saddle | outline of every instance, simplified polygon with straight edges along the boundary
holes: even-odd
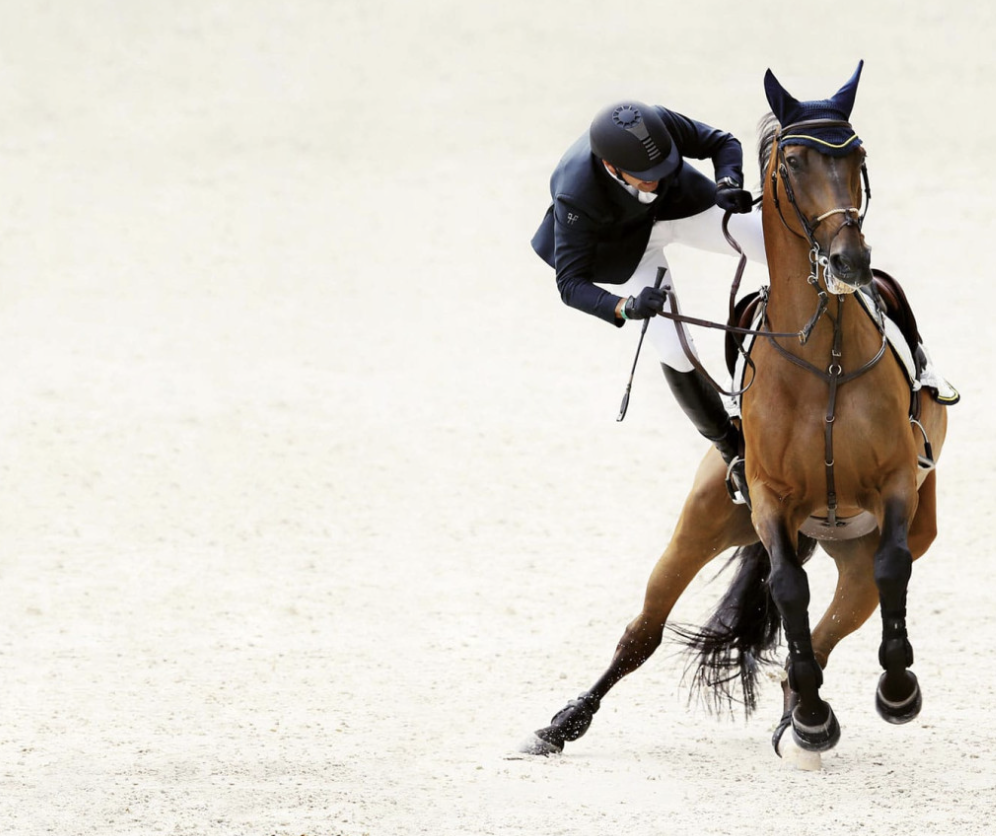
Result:
[[[911,385],[911,416],[919,414],[918,391],[925,387],[934,399],[946,405],[957,403],[960,397],[956,390],[934,371],[922,341],[914,313],[902,288],[896,279],[882,270],[873,269],[873,283],[859,291],[864,295],[862,307],[871,315],[871,310],[876,308],[883,311],[895,328],[887,328],[890,345]],[[754,292],[743,297],[736,305],[729,324],[743,328],[757,327],[756,322],[760,314],[761,297],[759,292]],[[727,331],[725,343],[725,356],[729,373],[735,376],[744,340],[743,336]],[[745,349],[749,355],[750,344]]]

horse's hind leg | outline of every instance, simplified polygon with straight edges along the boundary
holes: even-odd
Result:
[[[838,576],[834,595],[826,611],[813,631],[814,654],[821,667],[826,668],[830,654],[839,642],[859,628],[874,613],[879,603],[879,596],[874,577],[873,562],[877,534],[873,533],[852,543],[839,544],[826,544],[826,550],[835,560]]]
[[[561,751],[565,743],[578,739],[586,732],[603,698],[616,683],[642,665],[661,644],[665,624],[677,600],[704,565],[730,547],[756,541],[746,507],[731,504],[725,486],[725,468],[718,454],[710,450],[699,469],[692,491],[686,500],[672,539],[654,567],[648,582],[641,612],[626,628],[617,646],[609,666],[592,688],[571,701],[552,718],[549,725],[539,730],[520,747],[521,751],[532,754],[546,754]]]
[[[864,624],[879,605],[880,598],[875,576],[875,555],[880,538],[875,532],[859,540],[830,542],[824,543],[824,548],[837,564],[838,578],[834,597],[820,621],[813,630],[813,643],[815,656],[824,669],[827,665],[829,656],[838,643]],[[908,548],[913,562],[924,555],[936,537],[936,471],[932,471],[926,478],[919,492],[919,504],[908,534]]]

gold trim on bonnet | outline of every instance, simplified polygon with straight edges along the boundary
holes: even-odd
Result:
[[[830,143],[819,138],[807,135],[791,135],[779,137],[779,143],[783,143],[791,139],[797,140],[802,139],[807,140],[821,144],[831,148],[838,149],[843,148],[858,138],[858,135],[855,133],[843,143],[837,144]]]

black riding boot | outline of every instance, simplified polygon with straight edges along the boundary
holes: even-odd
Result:
[[[726,410],[718,393],[698,371],[680,372],[662,363],[664,375],[679,405],[699,432],[715,446],[728,466],[733,465],[729,470],[727,484],[734,502],[741,502],[735,495],[737,491],[750,508],[750,498],[748,492],[743,459],[740,452],[742,438],[740,430],[735,426]]]

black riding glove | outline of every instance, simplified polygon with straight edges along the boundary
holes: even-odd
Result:
[[[636,296],[629,296],[626,301],[623,310],[626,319],[645,319],[655,315],[663,310],[666,294],[662,290],[652,287],[646,287]]]
[[[742,188],[732,180],[728,181],[724,180],[718,184],[715,201],[717,206],[725,211],[736,213],[746,213],[751,210],[753,198],[750,192]]]

